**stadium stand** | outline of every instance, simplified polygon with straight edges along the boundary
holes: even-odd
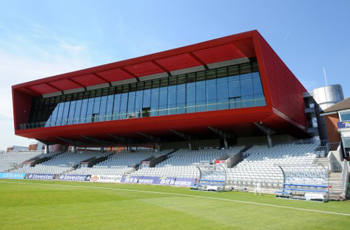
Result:
[[[0,154],[0,172],[4,172],[12,169],[16,167],[20,167],[20,165],[24,162],[40,155],[41,155],[41,151],[23,151],[19,152],[12,152],[4,153]]]
[[[106,160],[97,164],[90,168],[86,167],[87,168],[79,168],[76,170],[69,172],[68,174],[94,175],[122,175],[134,171],[134,167],[139,164],[144,160],[152,156],[157,155],[162,155],[167,154],[172,150],[167,150],[158,153],[151,151],[147,151],[131,152],[123,151],[117,154],[112,155]]]
[[[247,186],[254,187],[259,184],[266,188],[279,188],[283,186],[283,174],[278,165],[285,165],[293,171],[293,166],[302,165],[305,171],[306,169],[309,173],[300,174],[298,177],[290,177],[290,180],[307,180],[311,181],[317,173],[319,169],[312,167],[316,160],[316,155],[314,151],[318,145],[318,143],[313,143],[309,144],[282,144],[269,148],[266,146],[257,145],[244,152],[245,159],[236,166],[237,167],[227,169],[227,179],[229,184],[240,186]]]
[[[197,150],[193,151],[181,149],[171,154],[168,159],[156,165],[156,167],[150,168],[142,168],[132,174],[134,176],[147,176],[168,177],[191,178],[199,178],[199,171],[196,165],[211,164],[218,158],[224,155],[228,157],[232,156],[240,152],[245,147],[237,147],[230,149],[226,150],[210,149]]]
[[[85,160],[93,157],[97,157],[106,156],[111,153],[106,153],[102,154],[98,152],[85,152],[71,153],[67,152],[67,153],[60,154],[47,161],[37,165],[34,166],[36,167],[27,167],[19,168],[13,171],[13,172],[24,173],[29,173],[52,174],[58,174],[67,172],[74,169],[78,164]]]

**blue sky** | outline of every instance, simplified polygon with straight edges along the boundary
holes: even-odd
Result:
[[[14,1],[2,1],[0,11],[0,76],[2,84],[0,84],[0,124],[3,130],[0,134],[0,150],[10,145],[26,145],[33,141],[14,136],[11,96],[11,85],[35,79],[148,54],[242,32],[257,29],[308,90],[325,85],[322,67],[326,69],[329,84],[342,83],[345,97],[350,97],[350,71],[349,67],[350,53],[350,1],[327,1],[323,0],[313,1],[242,1],[206,0],[196,1],[184,0],[172,1],[168,0],[150,1],[112,1],[102,0],[96,1],[86,0],[82,1],[50,0]]]

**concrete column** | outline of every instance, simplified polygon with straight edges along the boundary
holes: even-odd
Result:
[[[51,145],[46,145],[46,152],[47,154],[50,153],[49,146]]]
[[[268,147],[271,148],[273,147],[273,144],[270,134],[267,134]]]
[[[73,152],[76,153],[77,153],[77,146],[75,144],[73,147]],[[85,149],[86,149],[86,148],[85,147]]]
[[[224,138],[224,143],[225,149],[229,149],[228,142],[227,143],[227,138]]]
[[[192,151],[193,149],[192,150],[192,145],[191,141],[188,141],[188,145],[190,150]]]

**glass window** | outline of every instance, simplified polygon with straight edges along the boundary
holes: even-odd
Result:
[[[253,88],[252,75],[250,74],[240,75],[241,85],[241,95],[244,96],[253,95]]]
[[[176,105],[177,93],[177,87],[175,86],[169,86],[168,89],[168,105]]]
[[[162,87],[164,88],[160,88],[159,101],[159,105],[167,105],[167,98],[168,94],[167,87]]]
[[[196,102],[202,102],[206,101],[206,97],[205,93],[206,91],[206,87],[204,86],[196,86]]]
[[[101,100],[100,110],[99,114],[100,116],[98,120],[101,121],[105,121],[106,119],[105,115],[106,115],[107,102],[108,100],[107,101],[108,97],[106,96],[102,97]]]
[[[99,114],[100,112],[101,98],[102,97],[96,97],[94,100],[94,105],[93,114]]]
[[[71,104],[69,112],[68,124],[74,124],[74,118],[75,112],[76,102],[78,101],[72,101]]]
[[[196,112],[206,111],[206,89],[205,85],[201,86],[201,85],[196,84]]]
[[[254,94],[263,94],[263,90],[260,77],[259,74],[260,73],[254,73],[252,74],[253,76],[253,86]]]
[[[88,101],[87,108],[86,117],[86,121],[84,122],[90,123],[88,122],[92,122],[92,117],[94,105],[94,98],[89,98]]]
[[[107,98],[106,113],[106,120],[110,120],[112,119],[111,115],[113,114],[113,110],[114,100],[115,95],[109,95]]]
[[[265,98],[263,94],[258,94],[254,95],[255,102],[255,106],[266,106],[266,103]]]
[[[79,123],[85,123],[86,119],[87,110],[88,106],[88,100],[90,99],[84,99],[82,102],[81,112],[80,117]]]
[[[240,67],[240,74],[243,74],[252,72],[251,67],[251,63],[243,63],[245,64],[241,64]]]
[[[218,98],[221,99],[228,99],[228,86],[227,81],[224,81],[217,84],[217,90]],[[221,78],[225,80],[227,78]]]
[[[129,93],[128,106],[127,110],[128,112],[128,118],[135,118],[135,92],[131,92]]]
[[[207,70],[206,73],[206,79],[212,79],[216,78],[216,70],[215,69],[213,70]]]
[[[57,116],[57,120],[56,125],[61,125],[62,121],[62,118],[64,110],[64,103],[60,103],[59,106],[59,108]]]
[[[342,111],[344,112],[339,112],[340,117],[340,121],[350,121],[350,111]]]
[[[187,88],[186,95],[187,103],[195,102],[196,91],[195,84],[196,83],[189,83],[188,85],[187,83]]]
[[[65,102],[63,117],[63,123],[64,125],[67,124],[68,120],[68,118],[70,107],[70,102]]]
[[[170,114],[189,113],[198,111],[207,111],[256,106],[265,106],[266,102],[256,60],[252,60],[252,62],[238,65],[213,69],[163,78],[93,90],[53,97],[44,99],[40,97],[34,98],[29,119],[31,123],[46,121],[46,126],[72,124],[117,119],[146,116],[154,116]],[[344,119],[349,119],[348,115],[344,115]],[[35,123],[31,126],[35,127]]]
[[[242,106],[243,108],[248,107],[253,107],[255,106],[255,102],[253,96],[254,95],[249,95],[247,96],[243,96],[242,99]]]
[[[238,75],[234,81],[230,81],[228,82],[229,90],[229,97],[237,97],[241,96],[241,87],[239,77]]]
[[[217,97],[217,93],[216,84],[209,84],[211,85],[207,85],[206,90],[206,97],[208,101],[216,101]]]
[[[242,108],[242,101],[240,97],[233,97],[235,98],[231,98],[229,99],[230,103],[230,109],[233,109]]]
[[[143,108],[148,108],[150,107],[151,97],[151,90],[147,89],[149,90],[145,90],[144,92],[143,103]]]
[[[82,104],[82,100],[78,100],[76,103],[76,105],[74,117],[73,124],[78,124],[79,122],[81,111]]]
[[[160,88],[159,97],[159,111],[158,115],[167,115],[167,101],[168,91],[167,87],[162,87],[164,88]]]
[[[115,96],[114,94],[114,99],[113,114],[113,120],[117,120],[120,119],[120,114],[121,98],[121,94],[116,94]]]
[[[217,70],[217,76],[218,78],[227,77],[228,76],[227,67],[223,67],[218,69]]]
[[[237,64],[236,66],[232,66],[228,67],[228,75],[231,76],[239,75],[239,67]]]
[[[155,88],[157,89],[152,89],[151,92],[151,114],[149,115],[153,116],[157,116],[158,115],[159,103],[159,88]]]
[[[57,104],[53,112],[52,111],[51,120],[50,126],[55,126],[56,124],[56,122],[58,114],[59,107]]]
[[[142,107],[143,109],[143,91],[137,91],[136,93],[135,108],[135,116],[137,117],[141,117]]]

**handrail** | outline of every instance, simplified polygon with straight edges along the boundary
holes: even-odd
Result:
[[[349,164],[345,159],[343,162],[343,168],[341,180],[342,184],[342,195],[345,199],[347,193],[347,189],[348,189],[347,183],[349,180]]]

